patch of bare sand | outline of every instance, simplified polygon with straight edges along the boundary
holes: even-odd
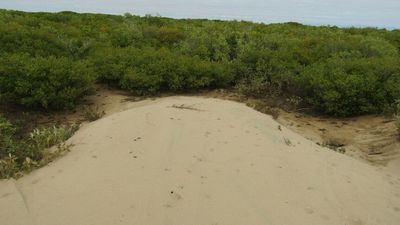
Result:
[[[316,116],[312,116],[299,113],[287,112],[281,112],[278,122],[307,138],[321,145],[330,147],[337,150],[342,149],[346,155],[364,160],[378,166],[385,166],[390,162],[400,160],[399,156],[400,150],[399,134],[393,120],[382,116],[376,116],[372,115],[349,118],[329,118]],[[397,172],[400,174],[400,170]]]
[[[384,170],[388,170],[400,175],[400,137],[393,118],[380,115],[374,115],[358,116],[347,118],[337,118],[318,115],[307,113],[302,113],[303,109],[295,109],[292,104],[282,97],[269,97],[264,99],[250,98],[243,96],[231,91],[223,90],[215,90],[197,94],[197,96],[203,96],[231,100],[245,103],[256,110],[273,116],[276,121],[307,139],[319,144],[330,148],[362,161],[367,162]]]
[[[191,96],[200,97],[207,97],[223,99],[246,103],[249,106],[259,111],[273,116],[276,121],[295,132],[310,140],[321,145],[344,152],[344,154],[379,167],[383,169],[387,169],[400,175],[400,138],[393,119],[382,116],[371,115],[348,118],[338,118],[326,117],[298,112],[283,108],[289,108],[282,102],[277,103],[275,99],[258,99],[246,98],[231,91],[223,90],[215,90],[213,91],[205,91],[193,93]],[[97,87],[97,94],[86,98],[75,110],[55,113],[48,115],[45,114],[35,119],[43,124],[50,124],[57,123],[59,124],[80,122],[85,120],[85,112],[87,108],[96,109],[100,112],[103,111],[108,115],[126,110],[137,104],[147,104],[137,102],[145,98],[135,96],[131,96],[127,91],[112,89],[99,85]],[[164,98],[172,95],[170,94],[163,94]],[[154,100],[157,98],[147,98],[147,100]]]
[[[20,179],[0,182],[0,220],[2,224],[46,225],[63,224],[85,225],[134,224],[158,225],[179,224],[239,224],[282,224],[308,225],[312,224],[383,225],[397,225],[400,220],[400,177],[344,155],[323,148],[278,124],[269,116],[253,110],[240,103],[215,99],[184,97],[172,97],[129,104],[127,110],[113,114],[83,127],[68,141],[75,145],[70,153],[50,165]]]

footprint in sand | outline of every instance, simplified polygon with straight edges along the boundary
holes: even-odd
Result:
[[[320,217],[325,220],[330,220],[330,217],[324,214],[323,213]]]
[[[364,223],[362,220],[358,219],[354,219],[350,220],[350,221],[349,225],[363,225]]]
[[[306,207],[305,210],[306,213],[309,214],[313,214],[314,212],[314,210],[312,208],[308,207]]]
[[[197,160],[195,161],[202,162],[203,160],[203,158],[201,157],[199,157],[195,155],[192,157]]]
[[[12,193],[6,193],[2,195],[1,194],[0,199],[3,198],[7,197],[8,196],[12,195]]]
[[[164,204],[163,206],[166,208],[172,208],[173,206],[169,204]]]
[[[182,198],[182,196],[174,191],[172,191],[174,190],[170,191],[170,197],[172,198],[170,202],[169,200],[166,204],[162,205],[166,208],[173,208],[177,201],[181,200]]]
[[[181,200],[182,198],[182,196],[174,191],[171,191],[170,194],[172,198],[173,199],[177,201],[177,200]]]
[[[36,184],[41,180],[39,179],[35,179],[34,182],[33,180],[31,184]]]
[[[143,139],[140,137],[136,137],[138,138],[134,138],[133,141],[137,141]]]

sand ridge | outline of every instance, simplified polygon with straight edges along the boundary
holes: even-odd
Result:
[[[153,101],[149,100],[133,104],[130,108],[85,125],[68,142],[75,144],[71,152],[50,165],[20,179],[0,182],[0,221],[5,224],[44,225],[50,224],[99,225],[119,224],[174,225],[180,224],[231,225],[285,224],[308,225],[312,224],[381,225],[396,225],[400,220],[400,179],[398,175],[385,172],[375,167],[338,153],[325,149],[281,126],[269,116],[255,111],[242,104],[225,100],[191,97],[169,97]]]

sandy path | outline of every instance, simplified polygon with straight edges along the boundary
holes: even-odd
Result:
[[[171,97],[153,101],[139,102],[131,109],[108,116],[98,121],[86,125],[69,141],[75,145],[70,153],[50,165],[20,179],[0,182],[0,222],[6,225],[108,225],[112,224],[165,225],[258,225],[264,224],[279,225],[364,225],[368,224],[385,225],[398,225],[400,221],[400,177],[349,157],[324,149],[283,127],[278,130],[278,123],[268,116],[255,111],[239,103],[214,99],[182,97]],[[182,105],[193,107],[198,110],[176,108],[171,106]]]

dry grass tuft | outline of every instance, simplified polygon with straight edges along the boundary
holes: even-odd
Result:
[[[84,114],[85,119],[91,122],[99,119],[105,115],[105,111],[99,110],[101,109],[97,106],[95,107],[89,107],[85,109]]]
[[[187,105],[183,104],[179,105],[174,104],[173,103],[172,108],[183,109],[187,110],[202,111],[199,109],[194,107],[194,105]]]

